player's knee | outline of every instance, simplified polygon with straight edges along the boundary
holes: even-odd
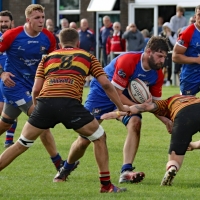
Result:
[[[11,125],[16,121],[13,119],[6,118],[2,116],[1,115],[0,126],[0,131],[1,129],[0,133],[1,131],[2,133],[10,129]]]
[[[91,135],[86,138],[88,139],[92,142],[99,139],[100,138],[104,135],[105,135],[103,127],[100,125],[99,125],[98,129]]]
[[[32,146],[35,140],[30,140],[26,138],[21,134],[18,140],[19,143],[23,146],[28,148]]]
[[[10,125],[11,126],[15,121],[15,119],[11,119],[1,116],[1,121],[5,123]]]
[[[131,117],[127,125],[127,128],[135,131],[136,132],[140,132],[141,126],[141,119],[139,117],[135,116],[136,117]]]

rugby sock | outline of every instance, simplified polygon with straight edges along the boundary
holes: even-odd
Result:
[[[17,121],[15,120],[11,127],[6,133],[5,144],[9,144],[13,143],[13,139],[14,135],[17,125]]]
[[[70,170],[73,168],[75,163],[71,164],[68,163],[67,160],[64,162],[64,168]]]
[[[51,159],[57,170],[61,169],[60,168],[60,165],[62,161],[62,159],[60,155],[59,156],[59,152],[55,157],[51,157]]]
[[[99,174],[99,178],[103,188],[107,190],[109,189],[111,185],[110,176],[110,172],[109,171],[107,172],[100,172]]]
[[[125,171],[132,171],[133,169],[133,168],[131,163],[127,163],[129,164],[124,164],[121,169],[121,173]]]

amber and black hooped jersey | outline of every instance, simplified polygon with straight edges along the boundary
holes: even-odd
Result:
[[[174,119],[179,111],[185,107],[193,104],[200,103],[200,98],[190,95],[175,95],[165,100],[158,100],[153,102],[157,104],[157,110],[154,112],[153,113],[161,116],[165,116],[174,121]]]
[[[77,48],[73,48],[69,47],[70,48],[65,48],[57,50],[51,53],[47,56],[43,58],[37,69],[36,78],[40,78],[45,79],[42,89],[38,97],[66,97],[78,99],[79,101],[83,101],[82,100],[83,87],[85,83],[85,78],[90,74],[96,78],[101,75],[106,75],[102,67],[96,57],[81,49]]]

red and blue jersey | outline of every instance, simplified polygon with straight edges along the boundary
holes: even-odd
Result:
[[[193,24],[189,26],[182,32],[181,32],[178,38],[177,43],[178,45],[183,47],[186,48],[185,55],[189,57],[196,57],[200,56],[200,30],[194,25],[196,24]],[[200,83],[200,65],[196,63],[192,63],[194,64],[183,64],[180,76],[180,81],[186,81],[190,83]]]
[[[6,58],[7,58],[6,52],[1,52],[0,55],[0,65],[4,68]],[[1,38],[2,34],[0,31],[0,36]]]
[[[19,27],[8,30],[1,36],[0,41],[0,52],[6,52],[7,57],[4,68],[5,71],[10,72],[16,76],[12,78],[17,84],[18,82],[24,86],[32,88],[34,81],[36,70],[41,59],[43,54],[47,54],[56,49],[55,43],[56,44],[54,36],[47,30],[45,29],[36,36],[34,37],[28,35],[23,26],[19,26]]]
[[[104,70],[108,76],[109,79],[115,87],[125,92],[124,93],[128,98],[128,95],[127,88],[130,81],[136,78],[138,78],[146,83],[154,99],[160,99],[162,95],[162,88],[164,77],[163,72],[162,74],[162,69],[158,70],[145,70],[142,65],[142,59],[143,53],[141,52],[127,52],[121,54],[110,62],[110,64],[105,67]],[[94,90],[94,92],[99,93],[101,96],[106,95],[104,91],[96,79],[93,79],[92,81],[90,90]]]
[[[27,96],[29,99],[32,89],[37,68],[40,62],[43,55],[51,52],[56,49],[56,42],[54,36],[48,30],[44,29],[35,36],[30,36],[26,31],[24,26],[19,26],[19,27],[8,30],[1,36],[0,41],[0,52],[6,52],[7,58],[3,69],[7,72],[11,72],[15,77],[11,77],[15,83],[15,87],[7,87],[1,82],[1,88],[2,92],[5,97],[6,102],[8,102],[18,106],[24,103],[24,99],[26,99],[23,95]]]

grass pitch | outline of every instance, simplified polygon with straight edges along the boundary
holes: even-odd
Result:
[[[182,168],[175,178],[173,186],[169,187],[161,187],[160,182],[164,175],[168,155],[167,155],[170,137],[164,125],[153,115],[149,113],[144,113],[142,122],[141,139],[137,155],[133,165],[135,166],[137,171],[144,171],[146,175],[145,179],[140,184],[121,184],[120,186],[127,187],[128,191],[124,193],[116,194],[99,194],[99,188],[98,171],[93,153],[92,144],[87,150],[85,155],[80,161],[80,165],[70,176],[68,181],[63,183],[53,183],[52,181],[56,171],[51,163],[50,159],[39,138],[30,149],[18,158],[0,173],[0,199],[6,200],[10,199],[14,200],[18,199],[23,200],[72,200],[99,200],[104,199],[109,200],[111,199],[116,200],[120,199],[125,200],[134,199],[141,200],[164,199],[182,200],[191,199],[200,199],[199,156],[199,150],[187,153]],[[115,120],[103,121],[103,126],[107,134],[107,141],[110,159],[110,169],[112,182],[119,186],[118,181],[120,170],[122,163],[122,153],[123,145],[126,135],[126,130],[124,126]],[[59,124],[52,131],[54,135],[59,153],[66,159],[71,143],[77,138],[77,133],[71,130],[66,130],[63,125]],[[163,87],[163,99],[179,92],[179,87]],[[23,113],[19,118],[18,125],[14,140],[16,141],[27,118]],[[0,145],[1,152],[5,151],[3,146],[5,134],[0,137]],[[198,140],[200,134],[196,134],[192,140]],[[88,92],[88,89],[84,89],[84,100]]]

